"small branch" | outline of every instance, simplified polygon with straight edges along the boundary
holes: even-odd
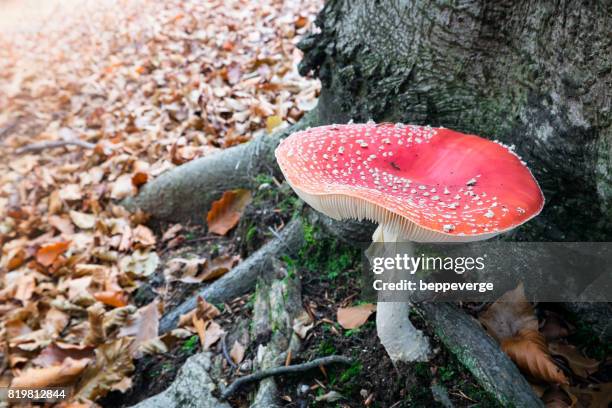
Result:
[[[222,339],[222,351],[225,358],[232,368],[235,369],[239,367],[233,362],[233,361],[231,357],[228,352],[227,348],[226,335],[223,335],[221,341]]]
[[[264,379],[273,376],[303,372],[319,367],[335,363],[344,364],[351,364],[352,360],[350,358],[343,356],[334,355],[320,358],[305,363],[288,366],[281,366],[265,370],[249,375],[240,378],[233,382],[222,394],[222,399],[226,399],[236,392],[241,387],[246,384]]]
[[[71,145],[78,146],[89,149],[95,148],[95,144],[94,144],[77,139],[65,139],[67,140],[48,141],[30,144],[20,148],[16,149],[15,153],[19,155],[27,153],[36,153],[48,149],[69,146]]]

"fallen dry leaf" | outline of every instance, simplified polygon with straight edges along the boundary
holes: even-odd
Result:
[[[192,317],[192,323],[197,334],[198,334],[202,347],[204,347],[206,336],[206,329],[210,322],[204,320],[200,318],[195,314],[193,314]]]
[[[561,387],[555,386],[551,386],[541,397],[541,398],[547,408],[575,408],[577,400],[574,396],[567,392]]]
[[[569,390],[573,395],[577,397],[580,407],[594,407],[609,408],[612,401],[612,382],[609,382],[601,384],[590,384],[586,387],[570,387]]]
[[[111,192],[111,198],[116,200],[120,200],[136,193],[136,189],[132,183],[131,175],[127,174],[124,174],[117,179],[113,184]]]
[[[143,225],[139,225],[132,230],[132,238],[135,243],[137,247],[150,247],[156,245],[156,239],[154,233],[147,227]]]
[[[180,224],[176,224],[171,227],[167,229],[164,233],[162,237],[163,242],[172,240],[174,238],[183,230],[183,226]]]
[[[246,349],[245,348],[240,342],[236,341],[235,341],[232,347],[230,352],[230,356],[234,363],[239,364],[243,361]]]
[[[10,271],[19,268],[25,261],[27,257],[27,254],[24,248],[15,248],[2,258],[6,265],[6,268]]]
[[[159,312],[159,304],[156,300],[140,308],[138,310],[129,323],[119,331],[118,337],[124,337],[129,336],[134,338],[130,350],[134,358],[140,358],[142,354],[139,347],[144,343],[157,337],[158,333],[160,315]]]
[[[105,307],[100,303],[96,303],[87,309],[88,317],[88,330],[83,342],[85,345],[92,346],[96,346],[106,341],[106,333],[104,323]]]
[[[206,331],[204,335],[203,350],[209,350],[211,346],[215,344],[224,334],[225,336],[225,332],[219,324],[214,321],[211,321],[206,328]]]
[[[522,283],[515,289],[507,292],[503,295],[486,310],[480,314],[478,318],[492,336],[499,342],[505,339],[513,336],[521,330],[538,330],[538,322],[531,304],[527,300],[524,293],[524,289]]]
[[[203,298],[200,296],[197,297],[196,315],[200,318],[206,321],[211,320],[219,316],[220,312],[217,307],[209,303]]]
[[[133,185],[138,188],[147,183],[149,175],[145,172],[137,172],[132,175],[132,179],[131,180]]]
[[[594,373],[598,370],[600,363],[596,360],[587,357],[581,354],[574,346],[557,343],[551,343],[548,347],[551,353],[551,354],[563,357],[568,363],[572,371],[579,376],[585,378]]]
[[[58,257],[67,251],[70,245],[70,241],[61,241],[49,244],[40,247],[36,253],[36,261],[45,266],[49,266],[53,264]]]
[[[503,351],[507,353],[522,371],[534,378],[557,384],[567,384],[568,380],[563,372],[555,363],[550,354],[544,337],[538,330],[538,322],[531,304],[525,297],[522,282],[516,289],[506,292],[486,310],[478,318],[488,331],[500,344]]]
[[[43,349],[40,353],[32,362],[34,364],[41,367],[49,367],[60,364],[60,363],[68,358],[75,360],[87,359],[91,360],[94,356],[93,347],[72,346],[61,343],[52,343]]]
[[[277,115],[274,115],[269,117],[266,120],[266,128],[268,132],[269,133],[270,133],[283,122],[281,117]]]
[[[96,358],[94,364],[90,364],[81,376],[81,378],[76,387],[75,398],[84,398],[92,401],[107,394],[114,385],[118,384],[125,379],[127,375],[131,374],[134,369],[131,356],[129,351],[131,342],[130,338],[121,338],[117,340],[100,346],[95,351]]]
[[[376,310],[376,306],[372,304],[364,304],[345,308],[339,308],[337,312],[337,321],[343,328],[348,329],[354,329],[362,326],[368,319],[371,314]]]
[[[210,210],[207,215],[207,220],[209,231],[219,235],[224,235],[237,225],[245,209],[252,200],[252,196],[250,191],[241,189],[224,192],[222,198],[213,202]]]
[[[301,339],[305,338],[307,333],[314,327],[314,323],[311,318],[309,314],[304,310],[295,318],[294,317],[292,329]]]
[[[69,214],[71,219],[74,224],[80,228],[85,230],[94,228],[96,220],[96,217],[93,215],[75,211],[70,211]]]
[[[94,293],[93,296],[95,299],[107,305],[115,307],[122,307],[128,305],[127,295],[121,290],[117,290],[115,291],[102,291]]]
[[[535,378],[548,382],[558,384],[569,384],[568,379],[559,367],[555,363],[548,352],[548,349],[544,338],[539,332],[529,329],[525,329],[518,332],[516,336],[503,340],[501,344],[501,348],[519,367],[524,372]]]
[[[42,368],[34,368],[26,369],[18,375],[14,377],[11,383],[11,387],[30,388],[40,388],[54,386],[66,385],[72,383],[83,371],[90,361],[89,359],[83,359],[75,360],[69,357],[60,364]]]
[[[63,234],[70,235],[74,233],[74,229],[73,225],[72,220],[66,217],[62,217],[57,215],[51,215],[48,219],[49,224],[55,228]]]

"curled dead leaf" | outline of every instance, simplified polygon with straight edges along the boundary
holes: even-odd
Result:
[[[503,295],[486,310],[480,314],[478,318],[492,336],[499,342],[514,336],[521,330],[527,330],[538,331],[538,322],[531,304],[525,297],[522,283],[515,289],[507,292]]]
[[[204,334],[204,338],[202,346],[204,350],[209,350],[211,346],[215,344],[224,334],[225,336],[225,332],[219,324],[214,321],[212,321],[206,326],[206,330]]]
[[[245,354],[246,349],[245,348],[240,342],[236,341],[235,341],[232,347],[230,352],[230,356],[234,363],[239,364],[243,361]]]
[[[112,342],[101,345],[95,351],[95,363],[88,366],[81,376],[81,379],[77,385],[74,398],[81,398],[89,400],[94,400],[107,394],[113,386],[119,383],[127,377],[134,369],[129,349],[131,343],[130,339],[124,337]]]
[[[209,231],[219,235],[224,235],[237,225],[245,209],[252,200],[252,196],[250,191],[242,189],[224,192],[221,199],[213,202],[210,210],[207,215],[207,220]]]
[[[597,371],[600,363],[596,360],[587,357],[581,354],[575,346],[557,343],[551,343],[549,346],[550,354],[562,356],[568,363],[572,371],[577,375],[581,377],[586,378]]]
[[[140,308],[138,310],[129,323],[119,331],[118,337],[122,337],[129,336],[134,338],[131,347],[131,352],[134,358],[140,358],[142,354],[139,349],[142,344],[157,337],[160,317],[159,310],[159,304],[156,300]]]
[[[85,230],[89,229],[93,229],[95,225],[96,219],[94,215],[81,212],[74,211],[70,211],[69,215],[73,223],[80,228]]]
[[[147,183],[148,179],[148,174],[145,172],[137,172],[132,175],[132,184],[136,187],[138,188]]]
[[[97,300],[107,305],[115,307],[122,307],[128,305],[127,296],[124,291],[120,290],[114,290],[110,291],[101,291],[93,294],[93,297]]]
[[[504,340],[501,344],[501,348],[517,365],[522,371],[533,377],[550,383],[559,384],[568,384],[569,382],[562,370],[556,365],[549,353],[544,337],[537,331],[529,329],[525,329],[518,332],[516,336]]]
[[[59,256],[66,252],[70,245],[70,241],[61,241],[53,243],[44,245],[39,248],[36,253],[36,261],[45,266],[49,266],[53,264]]]
[[[90,361],[89,359],[82,359],[76,360],[69,357],[63,360],[61,364],[51,366],[43,368],[28,368],[12,379],[11,386],[18,388],[40,388],[54,386],[66,385],[72,383],[83,371]]]
[[[307,333],[314,327],[314,323],[311,318],[309,314],[303,309],[302,312],[293,320],[293,324],[292,329],[301,339],[305,338]]]
[[[337,318],[338,322],[343,328],[348,329],[354,329],[362,326],[368,319],[371,314],[376,310],[376,306],[372,304],[363,304],[358,306],[343,308],[339,308],[337,312]]]

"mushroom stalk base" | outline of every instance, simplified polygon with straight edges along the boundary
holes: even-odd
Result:
[[[379,301],[377,305],[376,323],[378,336],[389,356],[394,363],[398,361],[407,362],[428,361],[431,349],[427,337],[419,330],[415,328],[409,318],[409,313],[412,306],[410,302],[406,301],[402,302],[387,302]],[[385,253],[393,243],[398,241],[396,236],[379,225],[373,236],[373,241],[378,243],[385,242]],[[369,251],[368,256],[384,256],[384,254],[375,254]],[[398,273],[398,271],[388,271],[385,273]]]

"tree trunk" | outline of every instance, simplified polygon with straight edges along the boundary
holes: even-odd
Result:
[[[612,78],[610,30],[612,24],[612,2],[570,1],[547,2],[475,0],[471,1],[393,0],[329,0],[318,18],[319,32],[304,39],[300,45],[306,54],[300,68],[303,74],[314,70],[321,79],[323,87],[318,108],[320,123],[362,122],[369,119],[447,127],[512,144],[533,171],[545,194],[547,203],[542,214],[517,231],[515,239],[584,241],[607,240],[612,236],[612,135],[610,114]]]

